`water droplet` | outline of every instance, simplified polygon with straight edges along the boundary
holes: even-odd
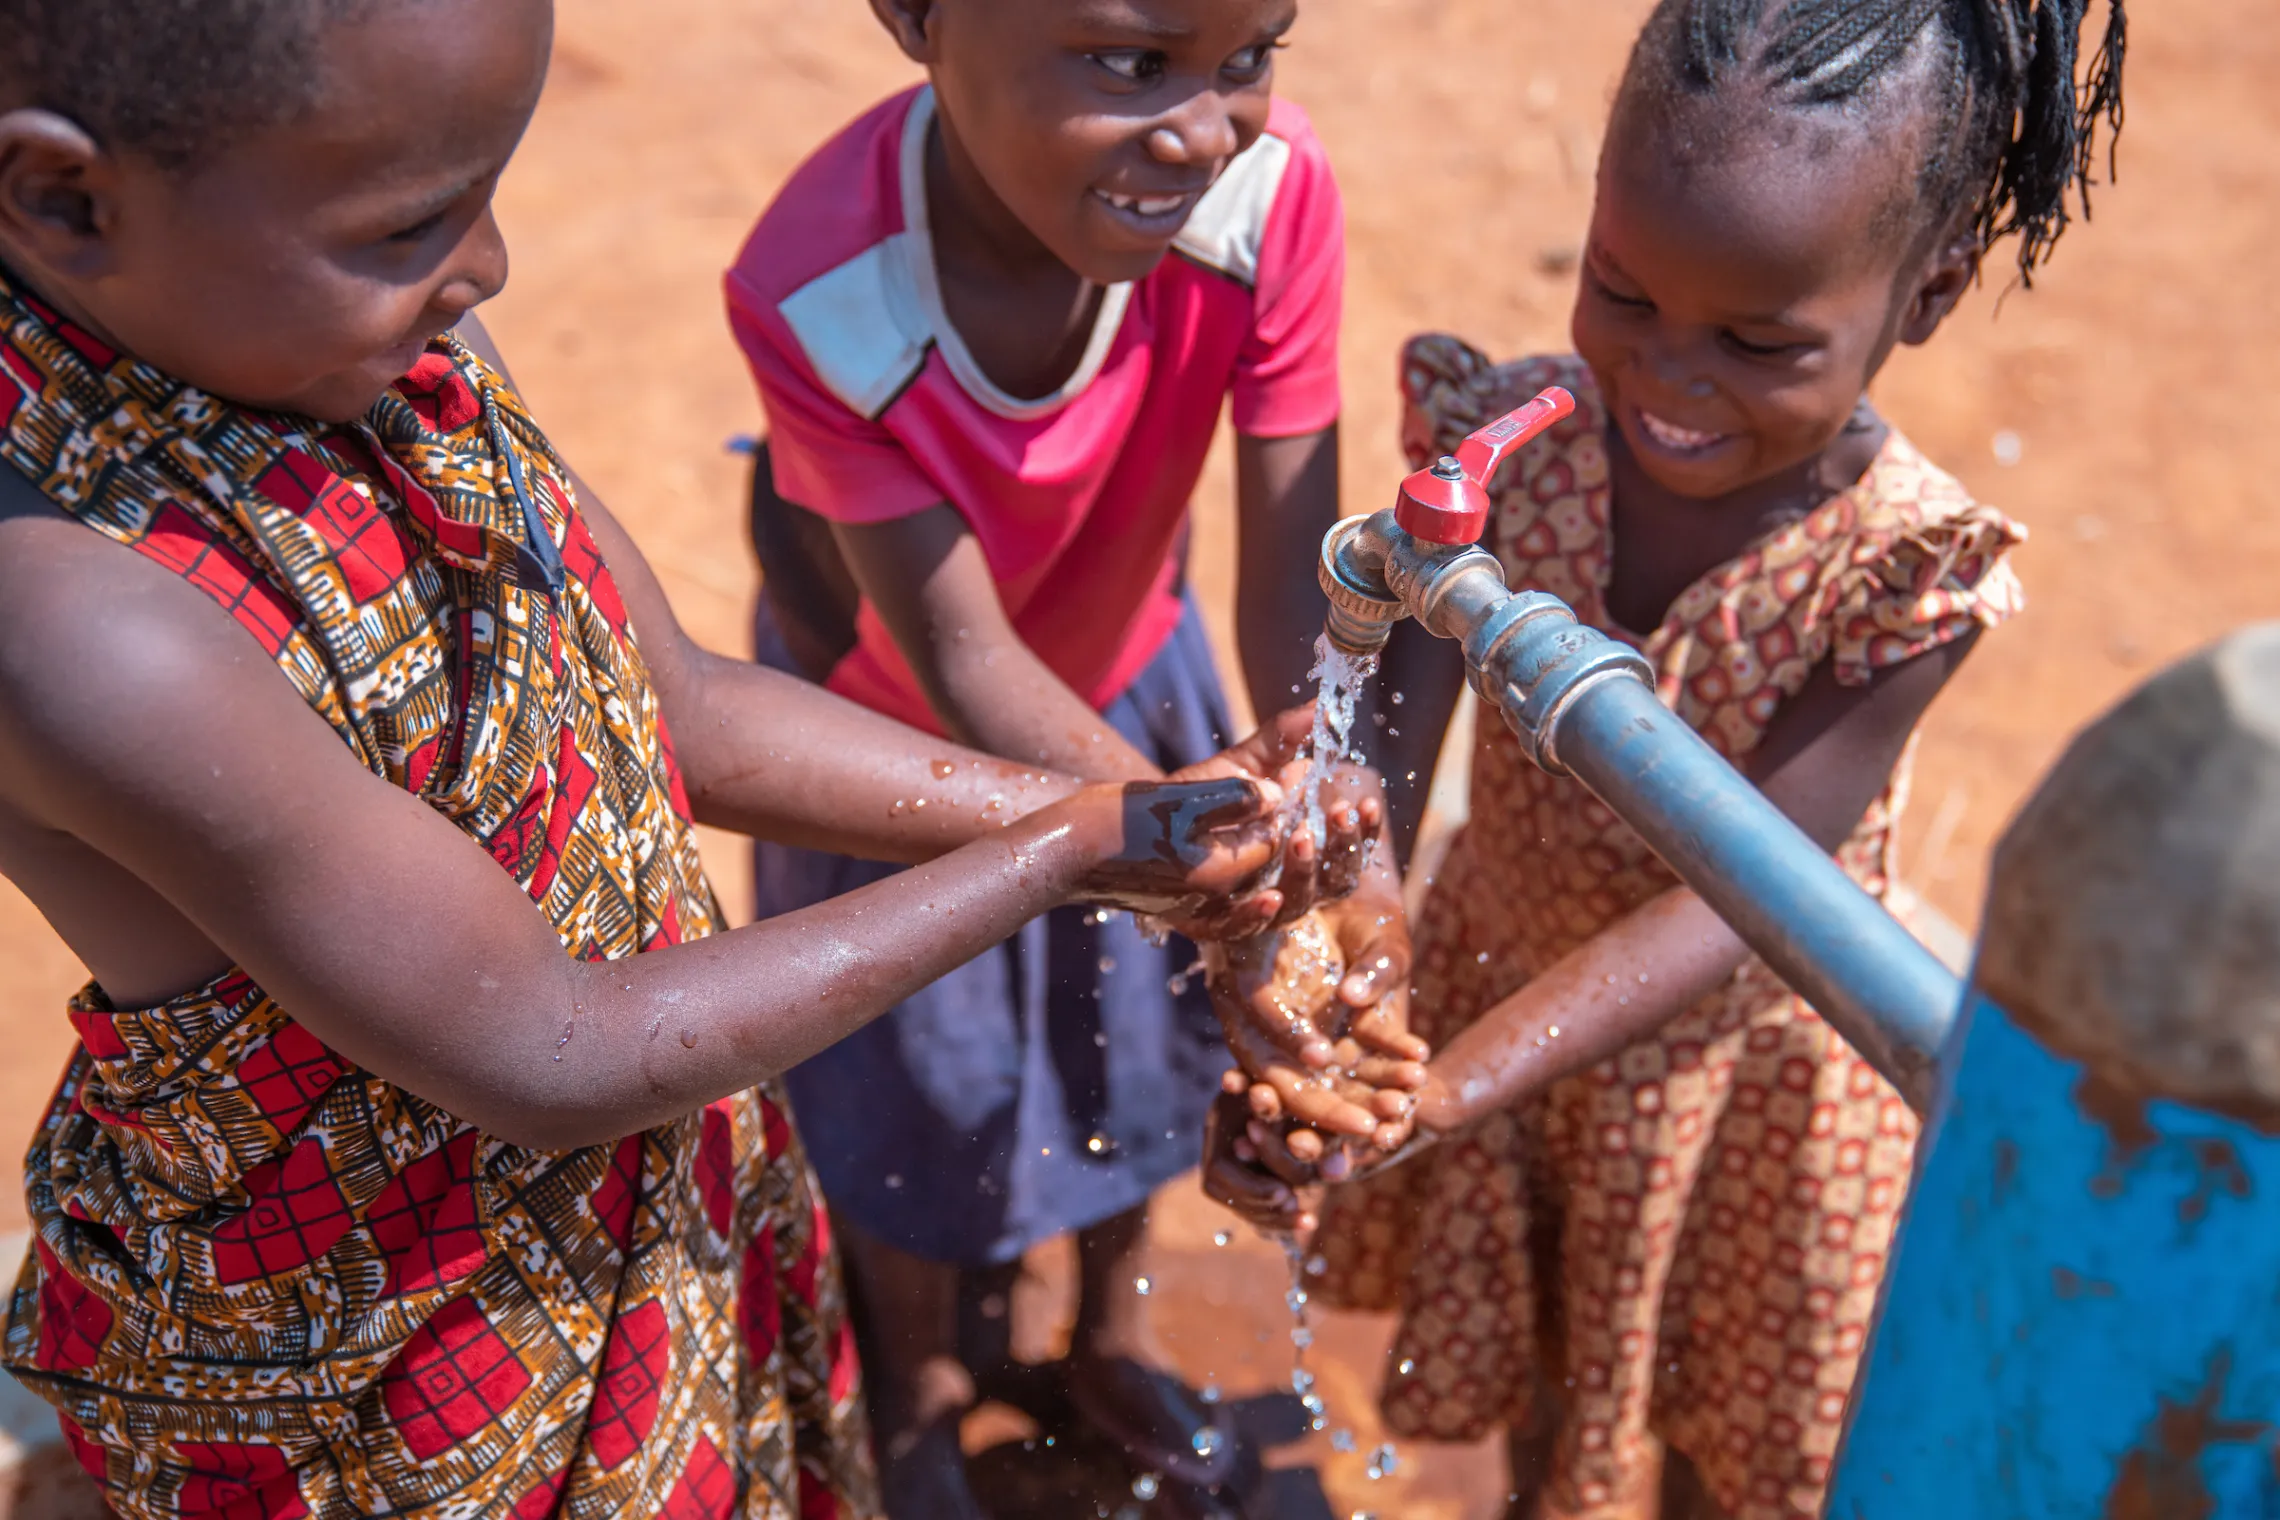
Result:
[[[1160,1489],[1160,1477],[1152,1472],[1139,1474],[1132,1483],[1131,1491],[1134,1497],[1144,1502],[1151,1501],[1156,1497]]]
[[[1311,1346],[1313,1342],[1313,1335],[1310,1329],[1304,1326],[1294,1328],[1291,1337],[1293,1345],[1303,1350]]]
[[[680,1032],[679,1041],[685,1049],[694,1049],[700,1040],[696,1031],[692,1029],[685,1029]]]
[[[1104,956],[1099,959],[1097,967],[1100,974],[1106,975],[1115,971],[1117,964],[1116,960],[1110,956]]]
[[[937,759],[933,763],[931,768],[935,777],[939,779],[949,779],[954,773],[956,768],[953,762],[945,759]]]
[[[1548,1032],[1549,1036],[1555,1039],[1561,1037],[1562,1032],[1561,1027],[1557,1025],[1549,1026]]]
[[[1306,1272],[1312,1276],[1323,1276],[1327,1271],[1328,1263],[1324,1256],[1317,1254],[1308,1258],[1306,1265]]]
[[[900,1190],[904,1184],[904,1178],[899,1174],[888,1174],[884,1179],[885,1186],[890,1190]]]
[[[1356,1448],[1356,1441],[1353,1430],[1345,1428],[1340,1428],[1331,1434],[1330,1443],[1334,1451],[1342,1453],[1350,1453]]]
[[[1311,1415],[1318,1417],[1325,1413],[1326,1405],[1320,1395],[1316,1393],[1310,1392],[1300,1397],[1303,1408]]]
[[[1208,1381],[1199,1391],[1199,1397],[1206,1406],[1216,1406],[1221,1402],[1222,1392],[1215,1381]]]
[[[1191,1437],[1191,1445],[1198,1456],[1207,1460],[1214,1456],[1221,1450],[1224,1440],[1221,1432],[1214,1426],[1204,1425],[1195,1430]]]
[[[1483,951],[1476,954],[1476,964],[1483,965],[1488,964],[1490,957],[1488,952]]]
[[[1300,1366],[1294,1369],[1291,1375],[1291,1385],[1294,1393],[1303,1396],[1309,1394],[1315,1386],[1315,1376],[1308,1370]]]
[[[1141,1296],[1147,1296],[1151,1293],[1152,1287],[1151,1280],[1144,1275],[1135,1279],[1135,1292]]]
[[[1398,1454],[1392,1443],[1386,1443],[1374,1448],[1369,1457],[1366,1469],[1366,1476],[1373,1481],[1380,1480],[1396,1472],[1399,1466]]]
[[[1044,1443],[1049,1450],[1057,1445],[1057,1437],[1052,1435],[1046,1435]]]
[[[1105,1157],[1113,1154],[1117,1148],[1115,1140],[1105,1133],[1096,1131],[1087,1138],[1086,1147],[1089,1153],[1096,1157]]]
[[[1377,1520],[1375,1513],[1369,1511],[1357,1510],[1352,1513],[1350,1520]]]
[[[1404,1377],[1414,1375],[1416,1364],[1413,1358],[1404,1358],[1397,1366],[1397,1374]]]
[[[1223,1230],[1214,1233],[1213,1242],[1215,1246],[1223,1248],[1229,1245],[1233,1238],[1230,1232]]]
[[[1405,704],[1405,693],[1398,691],[1391,693],[1390,700],[1393,705],[1397,706]]]
[[[1294,1287],[1286,1293],[1286,1305],[1294,1315],[1302,1313],[1308,1302],[1308,1294],[1301,1288]]]
[[[1991,450],[1997,462],[2006,467],[2017,466],[2023,457],[2023,441],[2015,431],[2005,429],[1995,433],[1991,441]]]

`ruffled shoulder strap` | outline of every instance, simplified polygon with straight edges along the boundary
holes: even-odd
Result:
[[[2026,529],[1996,509],[1973,500],[1961,483],[1929,460],[1896,430],[1859,488],[1855,546],[1846,570],[1826,585],[1824,611],[1836,676],[1842,685],[1863,685],[1874,675],[1983,628],[1994,627],[2024,609],[2024,592],[2010,561],[2011,552],[2027,538]]]

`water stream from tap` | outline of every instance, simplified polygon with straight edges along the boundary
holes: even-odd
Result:
[[[1336,648],[1324,634],[1316,640],[1316,662],[1309,674],[1317,681],[1317,700],[1308,748],[1309,768],[1297,794],[1288,801],[1298,819],[1303,820],[1318,848],[1325,844],[1328,834],[1320,796],[1328,765],[1337,761],[1360,763],[1365,759],[1354,738],[1360,697],[1380,666],[1376,655],[1356,656]]]

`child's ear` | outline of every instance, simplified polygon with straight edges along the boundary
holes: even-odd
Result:
[[[1918,282],[1899,329],[1899,342],[1914,346],[1927,342],[1978,277],[1981,252],[1976,236],[1960,236],[1949,240],[1934,256]]]
[[[118,184],[115,164],[87,132],[66,117],[45,110],[19,109],[0,115],[0,246],[34,266],[79,279],[97,275],[108,256],[108,235],[115,221]]]
[[[923,65],[932,63],[930,29],[936,7],[936,0],[870,0],[871,8],[905,55],[913,61]]]

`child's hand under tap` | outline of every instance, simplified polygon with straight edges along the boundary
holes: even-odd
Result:
[[[1325,838],[1319,845],[1306,830],[1292,828],[1285,801],[1303,780],[1308,762],[1300,757],[1312,731],[1311,706],[1282,713],[1250,737],[1208,761],[1172,774],[1168,783],[1247,782],[1270,802],[1277,857],[1244,884],[1218,893],[1200,890],[1163,894],[1161,881],[1148,892],[1105,890],[1094,900],[1146,914],[1164,929],[1202,943],[1245,940],[1305,915],[1319,902],[1345,897],[1357,888],[1384,822],[1384,803],[1373,774],[1345,766],[1324,787]]]
[[[1407,1028],[1410,945],[1395,872],[1380,853],[1353,893],[1251,942],[1206,948],[1205,962],[1216,1009],[1241,1070],[1229,1073],[1229,1092],[1242,1096],[1253,1120],[1291,1130],[1286,1143],[1306,1163],[1331,1161],[1345,1141],[1364,1141],[1381,1154],[1404,1145],[1414,1125],[1415,1095],[1426,1083],[1427,1046]]]

